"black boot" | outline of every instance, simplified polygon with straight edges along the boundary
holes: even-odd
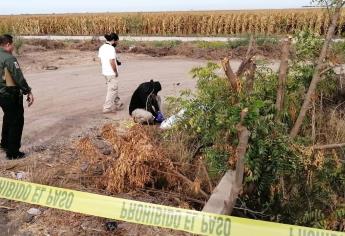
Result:
[[[18,151],[17,153],[7,153],[7,154],[6,158],[10,160],[14,160],[21,159],[26,157],[26,154],[23,152]]]

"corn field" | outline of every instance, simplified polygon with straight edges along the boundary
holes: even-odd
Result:
[[[325,34],[325,32],[330,22],[330,18],[327,10],[317,9],[297,9],[293,10],[264,10],[240,11],[187,12],[145,13],[85,14],[35,15],[0,16],[0,33],[11,33],[19,35],[102,35],[107,32],[116,32],[122,35],[189,36],[236,36],[249,34],[266,35],[281,35],[292,34],[297,31],[308,29],[321,35]],[[345,11],[343,11],[336,32],[337,36],[343,36],[345,33]]]

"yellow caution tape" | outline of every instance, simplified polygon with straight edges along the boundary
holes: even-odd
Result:
[[[24,182],[0,177],[0,198],[18,201],[57,209],[128,222],[165,228],[189,232],[195,234],[217,236],[242,236],[246,235],[259,236],[345,236],[345,233],[281,224],[247,219],[207,213],[135,201],[110,197],[89,193]]]

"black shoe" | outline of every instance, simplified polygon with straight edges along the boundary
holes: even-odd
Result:
[[[10,160],[14,160],[21,159],[26,157],[26,154],[22,152],[18,151],[20,152],[18,152],[14,154],[7,154],[6,158]]]

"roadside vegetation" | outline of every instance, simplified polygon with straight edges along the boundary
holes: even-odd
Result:
[[[198,158],[201,158],[207,167],[209,177],[214,187],[228,169],[236,169],[237,162],[236,147],[240,143],[238,125],[242,122],[250,133],[245,161],[245,177],[243,190],[236,204],[235,215],[301,225],[341,231],[345,229],[345,195],[345,180],[344,153],[341,148],[322,146],[331,143],[345,143],[344,122],[344,107],[343,99],[345,94],[341,84],[342,75],[337,75],[331,67],[324,72],[312,101],[312,107],[307,114],[297,138],[291,140],[290,131],[295,123],[313,75],[323,42],[320,37],[312,33],[302,31],[294,37],[295,42],[291,49],[292,55],[289,60],[285,94],[281,111],[277,110],[276,103],[279,79],[277,74],[264,65],[258,65],[252,78],[250,72],[240,77],[239,86],[236,90],[227,78],[219,75],[220,66],[210,62],[204,67],[192,69],[193,78],[197,79],[197,91],[183,91],[180,97],[169,99],[173,113],[185,108],[185,114],[176,129],[166,134],[168,141],[177,136],[183,138],[184,145],[192,147],[197,142]],[[185,161],[190,164],[194,161],[195,156],[189,156]],[[332,50],[337,50],[344,43],[335,43]],[[241,115],[244,110],[248,110],[245,119],[241,121]],[[207,179],[204,179],[204,190],[208,191]]]

